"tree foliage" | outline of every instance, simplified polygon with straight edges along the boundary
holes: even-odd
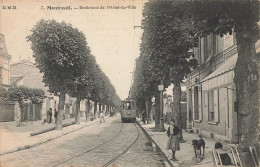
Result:
[[[59,110],[56,128],[61,129],[62,118],[61,120],[63,109],[64,111],[65,93],[77,98],[77,110],[79,112],[80,100],[86,98],[91,98],[99,102],[115,104],[118,99],[112,97],[117,96],[114,88],[111,84],[109,80],[96,63],[94,56],[92,55],[84,34],[77,29],[66,23],[65,22],[59,23],[54,20],[40,20],[31,31],[33,33],[27,37],[27,40],[31,42],[31,48],[33,51],[33,57],[35,58],[37,69],[38,67],[43,74],[43,82],[49,87],[51,92],[59,93]]]
[[[1,89],[0,94],[1,100],[6,101],[18,101],[21,103],[23,103],[24,100],[31,100],[32,103],[37,104],[42,103],[42,101],[45,97],[44,96],[44,91],[41,89],[31,88],[23,86],[15,87],[17,86],[11,86],[8,90],[6,89]]]
[[[62,91],[68,93],[76,79],[81,76],[85,73],[84,67],[88,65],[85,57],[89,55],[90,51],[87,45],[85,35],[77,29],[72,27],[73,26],[64,22],[59,23],[54,20],[40,20],[31,31],[33,33],[26,38],[31,42],[31,47],[33,51],[33,57],[35,58],[37,69],[38,67],[43,74],[43,82],[50,88],[51,92],[58,93]]]

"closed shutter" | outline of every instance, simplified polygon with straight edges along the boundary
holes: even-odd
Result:
[[[225,111],[226,117],[226,127],[229,128],[230,127],[229,122],[229,114],[228,99],[228,89],[224,88],[220,89],[222,90],[221,95],[223,94],[224,102],[224,111],[222,112],[222,109],[221,111],[223,114]]]
[[[209,93],[208,92],[204,92],[204,110],[206,118],[206,121],[210,120],[208,118],[208,111],[209,113],[208,108],[208,97]]]
[[[194,104],[195,100],[194,91],[194,87],[192,87],[192,108],[193,120],[195,120],[195,111]]]
[[[202,120],[202,100],[201,96],[202,98],[201,86],[198,86],[198,104],[199,112],[198,110],[199,114],[199,120]]]
[[[219,122],[219,94],[218,89],[216,90],[214,90],[214,122]]]

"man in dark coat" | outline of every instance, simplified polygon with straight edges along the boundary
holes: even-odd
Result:
[[[52,121],[52,108],[50,108],[48,112],[49,122],[50,124]]]
[[[55,125],[57,122],[57,118],[58,112],[55,108],[54,118],[55,116]]]

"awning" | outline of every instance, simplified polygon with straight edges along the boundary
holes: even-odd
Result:
[[[201,81],[202,85],[202,90],[207,90],[227,84],[233,82],[234,74],[234,70],[233,70],[236,64],[237,59],[237,55],[238,54],[234,55],[230,58],[223,64],[212,73],[205,78]]]

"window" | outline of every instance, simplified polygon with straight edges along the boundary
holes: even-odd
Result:
[[[203,37],[200,41],[200,49],[201,63],[205,63],[209,62],[212,57],[213,56],[217,54],[218,52],[218,36],[215,35],[215,34],[211,34],[206,37]]]
[[[216,55],[217,53],[217,37],[214,33],[213,35],[213,55]]]
[[[203,43],[204,47],[203,45],[204,59],[204,61],[206,61],[209,55],[208,54],[208,46],[207,48],[208,44],[208,38],[206,37],[202,40],[205,41]]]
[[[209,106],[207,107],[209,107],[208,111],[209,115],[208,114],[209,121],[214,121],[214,96],[213,91],[210,91],[209,94],[209,98],[208,96],[209,102]]]
[[[213,122],[217,122],[219,121],[218,117],[219,117],[219,90],[215,89],[217,90],[212,90],[208,92],[208,120]]]
[[[194,90],[194,112],[195,120],[199,120],[199,87],[195,87]]]
[[[188,104],[189,110],[188,109],[189,112],[189,123],[192,119],[193,120],[192,108],[193,104],[192,95],[192,89],[188,89],[188,96],[187,94],[188,98],[188,100],[189,104],[188,102],[189,106]]]
[[[131,102],[127,102],[127,109],[132,109],[132,107]]]

